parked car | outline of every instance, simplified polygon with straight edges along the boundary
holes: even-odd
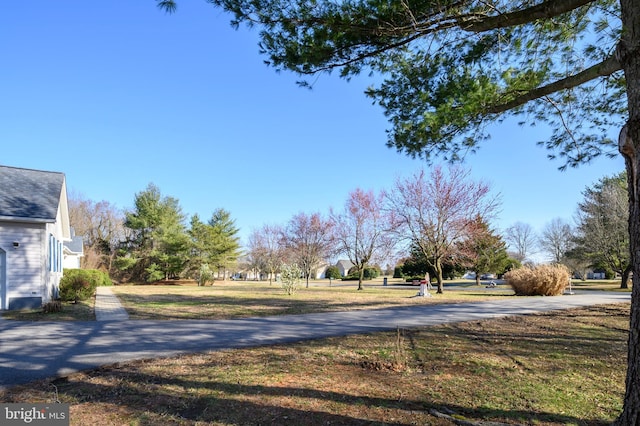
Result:
[[[491,280],[496,279],[496,275],[495,274],[487,273],[486,274],[482,274],[480,277],[481,280]]]

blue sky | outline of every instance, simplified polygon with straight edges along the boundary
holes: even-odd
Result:
[[[181,0],[176,14],[168,15],[156,9],[154,0],[93,2],[78,0],[37,0],[4,3],[0,19],[0,165],[65,172],[69,190],[96,201],[106,200],[121,208],[131,208],[135,194],[152,182],[166,195],[178,198],[185,213],[207,219],[217,207],[230,211],[245,241],[251,230],[266,224],[283,224],[298,212],[328,212],[329,207],[342,208],[350,191],[359,188],[378,190],[389,188],[397,177],[405,177],[427,165],[385,147],[387,123],[381,109],[362,93],[373,81],[365,76],[348,82],[333,75],[318,76],[312,91],[296,86],[296,75],[275,72],[258,52],[258,30],[231,29],[228,16],[202,0]],[[547,160],[546,151],[534,144],[548,133],[543,129],[521,128],[510,122],[493,128],[491,140],[465,162],[475,179],[490,181],[495,194],[501,194],[503,208],[493,226],[501,230],[520,220],[539,230],[556,216],[571,222],[583,190],[601,178],[624,170],[623,158],[603,159],[562,173],[556,169],[563,164]]]

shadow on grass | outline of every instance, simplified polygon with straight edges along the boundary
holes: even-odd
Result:
[[[19,321],[91,321],[95,320],[95,315],[92,298],[89,300],[76,302],[62,302],[62,310],[58,312],[51,312],[45,313],[42,308],[30,310],[0,311],[0,317],[3,319]]]
[[[452,357],[474,361],[494,351],[504,351],[501,341],[513,346],[503,355],[533,367],[526,369],[541,375],[543,381],[553,378],[554,368],[564,366],[548,355],[570,348],[578,367],[569,371],[580,372],[581,378],[595,377],[600,382],[606,377],[593,366],[585,367],[585,360],[601,361],[603,373],[610,372],[612,361],[624,353],[625,337],[621,330],[596,324],[581,336],[577,335],[586,321],[613,319],[621,320],[628,311],[607,306],[549,314],[555,322],[547,322],[545,314],[514,317],[485,322],[475,321],[407,331],[410,359],[426,368],[436,365],[451,369],[451,374],[469,378],[467,389],[461,389],[452,381],[448,399],[435,399],[419,388],[428,376],[420,374],[410,377],[404,374],[393,375],[408,381],[369,391],[369,385],[383,378],[372,371],[357,371],[351,376],[339,374],[331,381],[316,386],[307,380],[286,381],[279,378],[282,371],[291,379],[295,373],[294,361],[312,375],[317,370],[312,358],[299,358],[324,347],[332,348],[324,367],[333,371],[338,363],[353,365],[357,353],[367,358],[393,339],[394,332],[388,332],[378,339],[363,334],[346,340],[312,341],[295,352],[286,352],[287,345],[276,347],[261,356],[250,358],[249,363],[236,353],[226,358],[180,358],[168,366],[145,361],[100,368],[53,381],[61,401],[73,403],[78,414],[97,417],[74,420],[75,424],[106,424],[107,413],[99,413],[107,407],[117,407],[122,418],[110,422],[117,424],[161,425],[172,424],[189,425],[204,422],[228,424],[300,424],[311,425],[340,424],[344,425],[385,424],[392,425],[425,424],[448,425],[451,421],[434,418],[429,412],[432,407],[442,412],[452,411],[471,420],[477,419],[532,424],[540,423],[553,424],[605,425],[605,420],[542,411],[519,405],[517,399],[508,405],[514,409],[485,408],[476,406],[478,390],[491,376],[479,376],[474,365],[467,366],[461,362],[452,363]],[[32,398],[35,391],[51,396],[53,391],[48,380],[28,385],[28,397]],[[89,345],[91,336],[104,330],[106,326],[93,323],[76,345]],[[492,395],[505,390],[517,390],[516,384],[501,377],[499,383],[503,388],[489,386]],[[49,354],[55,360],[69,358],[73,352]],[[30,365],[39,358],[26,360],[24,354],[15,354]],[[466,390],[474,399],[465,400],[459,395]],[[4,402],[13,402],[9,393],[1,396]],[[256,367],[256,376],[242,371]],[[275,378],[277,382],[271,385],[259,384]],[[399,389],[410,398],[398,398]],[[453,343],[458,347],[454,354],[449,345]],[[278,372],[267,371],[275,364]],[[319,389],[327,383],[327,390]]]
[[[78,400],[86,404],[113,405],[126,408],[127,418],[122,420],[129,422],[142,419],[148,420],[138,424],[190,424],[198,422],[220,422],[224,424],[239,424],[367,425],[454,424],[451,420],[439,419],[429,413],[432,409],[464,417],[468,421],[526,422],[530,424],[540,422],[559,424],[604,425],[609,423],[602,420],[580,418],[559,414],[520,410],[472,409],[462,406],[450,405],[443,407],[426,400],[367,397],[332,391],[325,391],[299,387],[248,385],[211,380],[191,381],[116,370],[111,372],[96,370],[88,375],[99,375],[110,384],[55,381],[60,398]]]

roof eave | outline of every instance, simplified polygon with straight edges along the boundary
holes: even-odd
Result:
[[[24,217],[8,216],[4,216],[0,215],[0,221],[12,222],[21,223],[37,223],[41,224],[50,223],[55,223],[55,218],[52,219],[48,218],[42,218]]]

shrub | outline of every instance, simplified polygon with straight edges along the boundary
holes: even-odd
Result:
[[[60,298],[65,301],[74,301],[85,300],[93,296],[98,286],[111,286],[113,284],[108,275],[104,272],[98,270],[66,269],[60,283]]]
[[[357,281],[359,280],[359,276],[357,275],[353,275],[351,274],[341,278],[342,281]]]
[[[394,278],[403,278],[403,273],[402,268],[401,266],[397,266],[394,268],[393,277]]]
[[[342,281],[359,281],[360,279],[359,275],[357,273],[355,274],[351,274],[347,276],[342,278]],[[371,278],[365,277],[363,277],[363,281],[370,280],[371,280]]]
[[[91,269],[65,269],[63,277],[61,281],[61,286],[64,281],[76,276],[81,276],[90,281],[94,283],[96,287],[101,286],[112,286],[113,284],[107,273],[99,270]]]
[[[93,270],[85,270],[89,275],[91,278],[89,279],[95,280],[96,284],[96,286],[112,286],[113,282],[112,281],[107,273],[99,270],[91,269]]]
[[[373,279],[377,278],[380,274],[380,270],[374,267],[368,267],[364,269],[364,279]]]
[[[281,276],[282,286],[288,295],[292,295],[298,290],[301,279],[302,273],[301,269],[296,265],[283,265],[281,272]]]
[[[513,289],[517,295],[528,296],[540,295],[543,296],[552,296],[562,294],[568,284],[570,276],[569,270],[563,265],[540,265],[536,266],[527,266],[510,271],[503,276],[507,282]]]
[[[338,279],[342,278],[340,271],[337,266],[329,266],[325,272],[325,277],[329,279]]]
[[[58,300],[54,300],[56,301],[51,301],[44,304],[43,307],[43,312],[46,313],[57,313],[62,311],[62,303]]]
[[[213,278],[213,272],[209,266],[209,265],[205,263],[200,266],[198,273],[198,286],[205,286],[210,280],[213,284],[214,279]]]
[[[86,276],[80,275],[75,275],[61,282],[60,287],[60,298],[64,301],[72,301],[76,302],[88,299],[94,295],[96,287],[95,283],[90,281]]]
[[[160,266],[155,263],[154,263],[149,266],[150,267],[145,268],[146,276],[146,282],[152,283],[160,280],[164,279],[166,275],[164,271],[162,270]]]

